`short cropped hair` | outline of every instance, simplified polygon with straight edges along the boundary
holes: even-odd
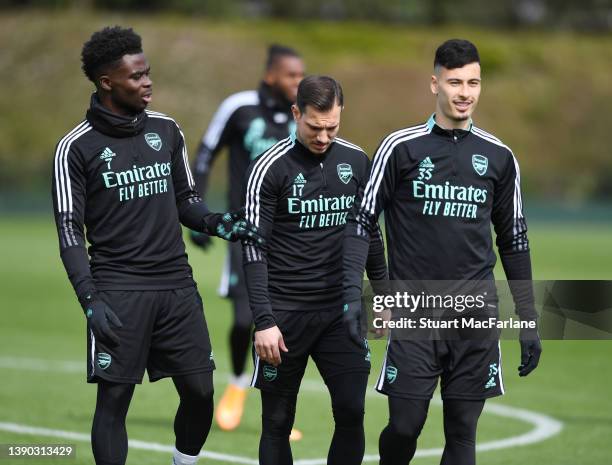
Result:
[[[141,37],[130,28],[122,28],[118,26],[106,27],[100,31],[94,32],[89,40],[84,43],[81,54],[82,69],[89,80],[95,83],[97,78],[106,70],[110,67],[116,66],[123,56],[142,53],[142,42]]]
[[[434,68],[441,67],[448,69],[460,68],[471,63],[480,63],[479,53],[475,45],[471,41],[460,39],[452,39],[445,42],[438,47],[435,54],[434,64]]]
[[[307,106],[309,105],[320,111],[328,111],[332,109],[335,104],[343,106],[343,92],[340,83],[334,79],[328,76],[323,76],[313,75],[305,78],[301,81],[298,87],[297,98],[297,105],[301,113],[304,112]]]
[[[285,57],[290,57],[301,58],[298,52],[291,48],[283,45],[275,44],[271,44],[268,49],[268,53],[266,63],[266,70],[270,70],[279,60]]]

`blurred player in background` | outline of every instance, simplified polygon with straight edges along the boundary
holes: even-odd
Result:
[[[85,119],[59,141],[55,151],[52,191],[61,258],[87,320],[87,381],[97,384],[97,399],[91,434],[93,454],[97,465],[124,465],[127,457],[128,441],[125,420],[136,384],[140,384],[146,368],[151,382],[171,376],[181,401],[174,420],[175,444],[173,465],[194,465],[209,433],[213,412],[213,371],[215,367],[201,299],[187,260],[181,225],[229,240],[248,239],[257,240],[257,234],[244,220],[240,213],[215,214],[210,212],[197,193],[189,167],[183,134],[175,121],[162,113],[146,110],[153,96],[149,64],[142,50],[141,37],[132,30],[116,26],[95,32],[82,48],[82,69],[95,86]]]
[[[248,90],[234,94],[225,99],[216,112],[198,147],[194,168],[196,187],[203,198],[207,195],[210,170],[215,159],[224,147],[229,147],[228,201],[230,209],[239,209],[244,201],[243,183],[247,168],[253,159],[294,131],[295,125],[291,113],[291,106],[296,100],[298,86],[304,75],[304,64],[298,53],[293,49],[279,45],[270,45],[264,76],[257,90]],[[231,299],[234,317],[229,336],[232,370],[230,382],[217,408],[216,421],[223,430],[233,430],[240,424],[250,376],[244,372],[251,339],[252,319],[245,283],[240,243],[230,244],[220,286],[220,294]],[[196,231],[191,231],[191,240],[204,250],[210,245],[210,236]],[[297,431],[293,431],[291,439],[299,439],[302,435]]]

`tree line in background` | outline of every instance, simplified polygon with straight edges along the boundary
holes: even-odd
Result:
[[[373,155],[382,135],[422,120],[433,110],[428,88],[433,52],[443,39],[458,35],[475,41],[479,48],[485,79],[476,122],[512,146],[521,163],[524,197],[571,202],[576,205],[592,200],[609,202],[612,198],[612,161],[608,144],[612,102],[612,88],[609,84],[612,59],[612,35],[569,31],[519,30],[454,24],[444,27],[425,27],[406,23],[392,27],[385,23],[278,20],[245,22],[211,19],[202,15],[185,15],[166,12],[148,15],[140,11],[114,10],[63,6],[56,8],[29,8],[0,11],[0,43],[4,44],[1,56],[0,131],[0,212],[4,204],[13,205],[4,198],[22,199],[24,192],[47,194],[55,145],[59,137],[81,120],[92,88],[80,70],[80,46],[93,32],[106,25],[119,24],[133,27],[142,35],[155,82],[154,109],[171,115],[180,122],[192,152],[219,103],[229,94],[255,86],[261,74],[266,47],[273,42],[291,45],[304,55],[308,72],[330,74],[341,81],[348,100],[341,133]],[[226,164],[218,161],[217,169],[226,170]]]
[[[43,8],[82,8],[162,12],[173,12],[227,18],[241,17],[260,18],[350,20],[361,20],[408,24],[431,24],[438,25],[462,23],[511,28],[524,27],[540,27],[556,29],[572,29],[599,32],[612,31],[612,0],[499,0],[492,2],[488,0],[464,0],[459,3],[454,0],[242,0],[0,0],[0,8],[34,7]]]

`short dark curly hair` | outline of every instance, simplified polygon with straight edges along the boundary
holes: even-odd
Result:
[[[123,28],[119,26],[107,27],[99,31],[94,32],[88,41],[84,43],[81,54],[82,69],[89,80],[96,84],[96,78],[100,76],[104,70],[118,64],[118,61],[125,55],[142,53],[142,38],[130,28]]]

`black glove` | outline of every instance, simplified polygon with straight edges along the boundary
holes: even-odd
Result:
[[[344,304],[343,311],[343,323],[349,334],[350,339],[361,348],[363,348],[365,340],[361,332],[361,300],[357,300],[349,303]]]
[[[222,214],[212,214],[207,216],[205,221],[207,230],[210,234],[232,242],[239,241],[244,241],[255,245],[262,246],[265,244],[265,240],[260,236],[257,227],[245,219],[245,208],[239,210]]]
[[[532,329],[526,328],[521,328],[519,337],[521,350],[521,364],[518,368],[519,376],[523,377],[528,375],[530,373],[538,366],[541,353],[542,353],[542,347],[537,327]]]
[[[212,242],[210,235],[196,231],[190,229],[190,238],[193,244],[199,247],[203,250],[205,250],[209,248]]]
[[[115,346],[119,344],[120,340],[116,333],[111,328],[111,324],[117,328],[121,328],[122,324],[118,317],[105,302],[95,296],[90,294],[85,297],[83,304],[84,311],[89,323],[90,328],[97,340],[103,343],[111,346]]]

